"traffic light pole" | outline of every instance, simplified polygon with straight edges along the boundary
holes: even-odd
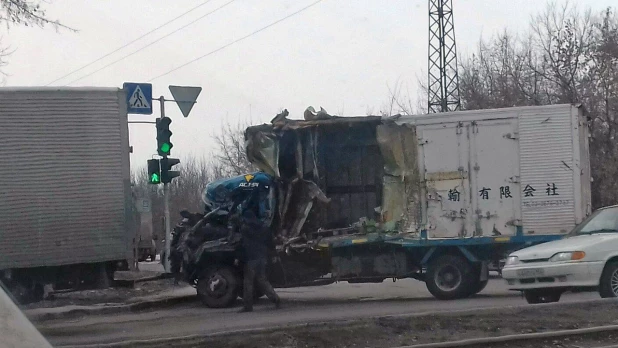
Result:
[[[171,232],[170,209],[170,199],[169,184],[164,182],[164,209],[165,231],[165,257],[163,261],[164,268],[166,273],[171,273],[170,261],[171,243]],[[164,96],[159,97],[161,118],[165,118],[165,100]]]

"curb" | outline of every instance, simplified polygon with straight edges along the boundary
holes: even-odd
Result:
[[[196,295],[189,295],[183,296],[142,301],[129,304],[105,306],[95,307],[97,306],[85,306],[82,308],[75,308],[64,311],[43,313],[32,313],[38,309],[32,310],[25,310],[24,312],[28,319],[34,322],[39,322],[57,319],[68,319],[87,315],[110,314],[128,312],[134,312],[148,309],[169,307],[180,304],[191,303],[198,300]]]

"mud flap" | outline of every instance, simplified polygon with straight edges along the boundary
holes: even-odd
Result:
[[[481,264],[480,275],[479,279],[481,282],[485,281],[489,279],[489,272],[488,261],[482,261]]]

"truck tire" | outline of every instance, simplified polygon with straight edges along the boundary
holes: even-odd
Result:
[[[430,293],[435,297],[442,300],[450,300],[464,298],[470,296],[475,289],[476,291],[474,272],[473,268],[466,258],[456,255],[444,255],[437,258],[430,263],[427,268],[426,286]]]
[[[618,262],[612,262],[607,264],[602,274],[600,281],[599,293],[602,298],[609,298],[618,297]]]
[[[232,268],[228,266],[221,266],[211,268],[205,272],[205,274],[198,279],[197,288],[197,294],[203,304],[211,308],[223,308],[231,306],[237,299],[239,292],[241,280],[237,272]]]
[[[550,289],[542,289],[538,290],[524,290],[524,296],[526,300],[529,304],[537,304],[558,302],[563,292],[562,290]]]

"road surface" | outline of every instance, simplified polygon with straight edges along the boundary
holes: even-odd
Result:
[[[377,316],[404,314],[418,314],[430,312],[524,305],[525,302],[518,293],[508,291],[501,279],[492,279],[485,290],[474,298],[454,301],[439,301],[430,296],[423,283],[413,280],[386,281],[380,284],[352,284],[342,283],[319,287],[287,289],[277,290],[284,301],[283,308],[277,311],[265,300],[260,300],[255,307],[255,312],[238,314],[240,303],[235,308],[221,309],[211,309],[203,307],[199,302],[171,308],[142,312],[83,317],[78,319],[45,321],[36,325],[54,346],[95,344],[158,338],[163,338],[216,333],[241,329],[276,327],[286,325],[325,321],[339,321]],[[564,294],[561,302],[586,300],[600,298],[597,293],[585,293],[571,294]]]

